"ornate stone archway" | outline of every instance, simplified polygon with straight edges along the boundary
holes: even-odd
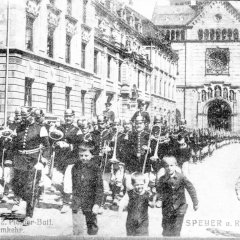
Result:
[[[230,131],[232,130],[232,111],[233,113],[231,106],[227,101],[222,98],[215,98],[207,102],[203,108],[203,118],[204,116],[203,123],[204,127],[213,127],[216,129],[224,129]]]

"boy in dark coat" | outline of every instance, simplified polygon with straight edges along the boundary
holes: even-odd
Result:
[[[84,222],[86,222],[87,228],[87,233],[90,235],[96,235],[98,231],[97,218],[98,211],[102,201],[103,195],[103,183],[101,171],[98,165],[94,159],[92,152],[94,149],[94,145],[89,142],[84,142],[79,145],[79,161],[73,166],[72,171],[72,192],[73,196],[72,203],[73,227],[73,235],[84,235]]]
[[[182,174],[176,171],[177,162],[175,157],[170,155],[163,158],[165,166],[165,171],[166,171],[165,175],[161,177],[157,183],[157,193],[162,205],[162,216],[163,214],[162,223],[163,231],[162,236],[180,236],[180,234],[183,222],[184,216],[187,210],[188,204],[187,206],[185,195],[185,190],[186,188],[191,198],[193,203],[193,207],[195,211],[198,209],[198,201],[196,191],[192,183]],[[158,201],[157,205],[160,205]]]
[[[127,217],[126,226],[127,235],[130,236],[148,236],[149,232],[148,229],[149,225],[148,206],[153,206],[153,203],[151,202],[152,198],[151,194],[147,191],[146,192],[147,186],[146,181],[146,177],[144,174],[135,172],[137,173],[132,174],[131,180],[132,180],[133,189],[127,192],[126,197],[120,204],[119,211],[122,211],[124,205],[127,205],[127,209],[128,213]],[[124,204],[124,200],[129,202]]]

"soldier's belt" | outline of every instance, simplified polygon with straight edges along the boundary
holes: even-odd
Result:
[[[25,154],[25,155],[37,153],[41,150],[39,149],[43,149],[39,147],[39,148],[27,150],[19,150],[17,151],[21,154]]]

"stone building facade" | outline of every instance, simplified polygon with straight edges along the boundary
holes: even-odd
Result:
[[[9,62],[8,107],[8,116],[12,113],[17,106],[41,107],[46,113],[47,118],[52,119],[63,116],[64,109],[70,107],[74,109],[77,117],[92,117],[102,113],[106,102],[111,102],[117,118],[130,118],[136,110],[138,101],[146,101],[151,115],[160,114],[168,120],[174,119],[175,103],[175,83],[177,68],[177,55],[169,47],[167,51],[162,51],[161,45],[153,45],[146,36],[145,30],[151,22],[127,6],[112,0],[20,0],[18,1],[10,1],[10,8],[9,47],[10,51]],[[0,8],[0,119],[4,118],[6,62],[7,6],[7,0],[4,1]],[[152,25],[151,31],[157,31]]]
[[[229,130],[236,131],[240,131],[240,110],[239,106],[240,96],[240,84],[239,80],[240,70],[240,57],[239,33],[240,27],[240,17],[239,12],[231,1],[208,1],[196,4],[196,0],[191,3],[179,6],[173,3],[173,5],[164,7],[156,6],[152,20],[157,26],[161,34],[165,36],[165,41],[171,41],[172,48],[177,51],[179,56],[177,84],[177,115],[186,119],[189,126],[193,128],[200,127],[208,127],[223,128]]]

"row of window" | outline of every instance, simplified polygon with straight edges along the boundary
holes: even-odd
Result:
[[[25,45],[27,50],[29,51],[33,51],[33,47],[34,41],[33,43],[34,23],[35,19],[31,16],[27,15],[26,20],[26,26]],[[54,35],[55,29],[50,27],[48,27],[47,40],[47,56],[53,59],[54,55]],[[65,49],[65,59],[66,63],[70,63],[71,59],[71,44],[72,36],[66,34]],[[85,55],[86,45],[84,42],[82,45],[82,54],[81,67],[85,69]],[[83,0],[83,14],[82,18],[83,23],[86,23],[86,13],[87,1]],[[72,15],[72,0],[67,0],[67,15]],[[52,0],[50,3],[54,5],[56,1]]]
[[[25,91],[24,106],[31,107],[32,105],[32,91],[33,79],[27,78],[25,80]],[[46,105],[46,112],[48,113],[52,113],[53,111],[53,96],[54,84],[52,83],[47,83],[47,87],[46,92],[47,90]],[[65,90],[65,107],[66,109],[71,107],[71,92],[72,88],[70,87],[66,87]],[[85,113],[85,97],[86,91],[81,91],[81,113],[84,117]]]
[[[222,41],[231,40],[235,41],[239,40],[239,33],[238,29],[199,29],[198,32],[198,38],[200,41],[204,40],[209,41],[207,40],[215,41],[213,40]]]
[[[100,62],[102,61],[99,61],[99,52],[98,50],[94,50],[94,72],[95,74],[99,74]],[[107,61],[107,78],[109,78],[110,79],[112,75],[111,70],[111,63],[113,58],[109,55],[108,54]],[[118,81],[121,82],[121,73],[122,61],[119,61],[118,66]],[[83,54],[81,55],[85,57],[85,54]]]
[[[171,41],[169,40],[174,41],[184,41],[185,39],[185,30],[162,30],[161,29],[160,34],[165,36],[165,39]]]
[[[99,51],[95,50],[94,53],[94,73],[97,74],[99,73],[99,70],[100,62],[98,58]],[[111,79],[112,75],[111,68],[111,64],[113,57],[109,55],[108,54],[107,61],[107,78],[110,79]],[[143,75],[144,74],[143,71],[139,70],[138,69],[137,76],[137,87],[139,90],[141,83],[141,75]],[[122,74],[121,75],[122,67],[122,61],[119,61],[118,64],[118,82],[121,82],[121,78]],[[149,74],[145,74],[145,83],[145,91],[149,91],[148,90]]]
[[[160,96],[161,95],[166,98],[172,98],[173,100],[174,96],[174,86],[171,86],[171,83],[164,82],[163,86],[163,90],[162,87],[162,80],[160,80],[159,85],[159,89],[157,89],[157,76],[155,76],[154,83],[154,93],[157,94],[157,92]]]
[[[33,18],[29,17],[27,17],[26,34],[26,49],[30,51],[33,51],[33,22],[34,22]],[[47,53],[48,57],[53,58],[54,56],[54,29],[49,27],[48,29],[47,40]],[[71,61],[71,42],[72,38],[71,36],[67,34],[66,36],[65,47],[65,59],[66,63],[70,63]],[[86,58],[85,56],[86,54],[86,48],[87,44],[86,43],[82,43],[81,48],[81,67],[84,68],[85,68],[86,63],[85,65]]]
[[[213,89],[209,87],[207,91],[206,90],[202,90],[201,95],[201,101],[204,102],[214,97],[221,97],[226,100],[233,101],[237,100],[236,99],[236,93],[232,90],[228,91],[228,89],[227,88],[223,88],[223,91],[220,86],[215,86],[214,91]]]

